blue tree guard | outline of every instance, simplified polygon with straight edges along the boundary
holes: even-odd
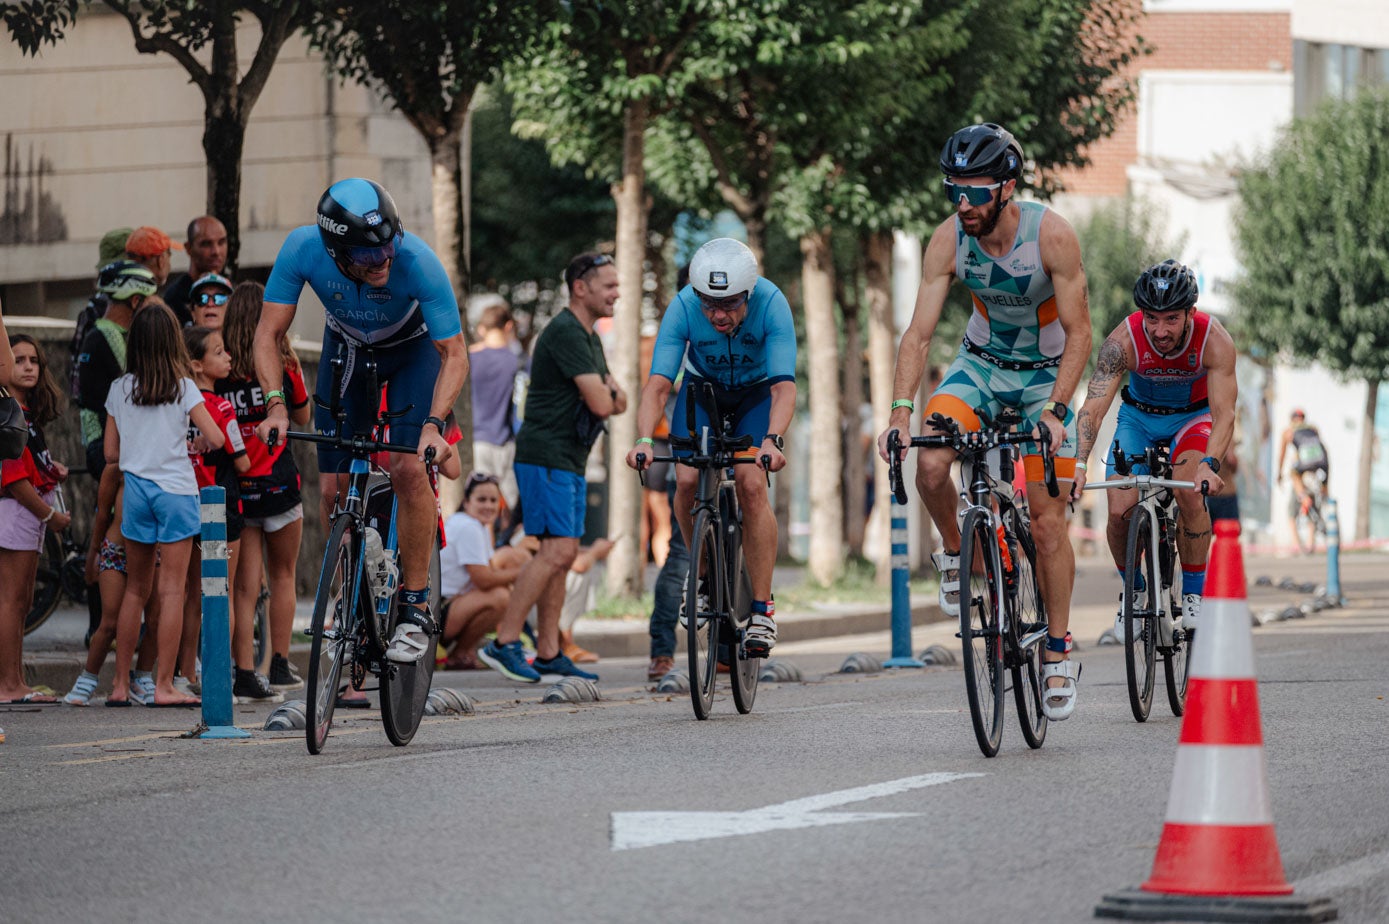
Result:
[[[1338,607],[1344,602],[1342,597],[1339,569],[1340,532],[1337,501],[1333,498],[1327,498],[1324,507],[1326,514],[1327,538],[1327,567],[1326,594]]]
[[[225,489],[213,486],[200,489],[202,622],[200,654],[202,665],[202,720],[207,729],[198,736],[204,739],[238,739],[251,737],[249,732],[235,727],[233,718],[232,671],[231,660]]]
[[[891,504],[891,602],[891,657],[882,665],[886,668],[924,668],[924,663],[912,656],[911,633],[911,607],[909,586],[908,525],[905,508],[893,497]]]

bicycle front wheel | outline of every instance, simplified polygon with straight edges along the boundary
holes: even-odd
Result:
[[[1031,535],[1022,525],[1021,518],[1014,509],[1009,515],[1010,531],[1016,539],[1016,551],[1012,553],[1014,570],[1016,612],[1012,624],[1018,659],[1012,670],[1012,683],[1019,721],[1024,738],[1031,749],[1041,748],[1046,736],[1048,721],[1042,709],[1041,664],[1043,645],[1040,641],[1024,649],[1022,642],[1026,636],[1046,628],[1047,618],[1036,575],[1036,553]]]
[[[327,541],[310,630],[311,650],[308,671],[305,711],[307,744],[310,754],[321,753],[329,733],[344,665],[351,662],[362,604],[358,562],[361,545],[354,520],[349,516],[340,516],[333,524]]]
[[[964,672],[973,727],[981,751],[988,757],[996,756],[1001,741],[1005,691],[1001,616],[1000,559],[995,530],[988,514],[980,509],[970,509],[963,524],[960,560],[960,622]]]
[[[1152,561],[1151,548],[1153,524],[1149,510],[1139,504],[1130,510],[1127,543],[1122,609],[1125,634],[1125,659],[1127,683],[1132,714],[1138,722],[1144,722],[1149,715],[1154,691],[1158,601],[1162,591],[1156,562]]]
[[[710,714],[717,672],[720,613],[724,611],[722,563],[719,559],[715,522],[707,511],[701,511],[695,520],[691,548],[690,570],[687,579],[683,614],[686,628],[692,705],[698,719],[705,720]]]
[[[430,649],[419,661],[407,663],[391,662],[383,659],[383,672],[381,678],[381,710],[384,729],[389,740],[396,746],[405,746],[411,741],[421,722],[431,687],[436,658],[437,634],[431,637]],[[439,588],[438,554],[437,543],[431,558],[431,589]],[[430,608],[436,619],[441,618],[438,592],[431,590]]]

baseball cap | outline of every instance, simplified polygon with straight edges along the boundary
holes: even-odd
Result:
[[[126,251],[126,243],[134,229],[127,227],[110,230],[99,241],[99,261],[96,267],[98,271],[103,267],[113,262],[124,258]]]
[[[207,273],[196,280],[192,285],[190,289],[190,297],[202,288],[210,286],[219,286],[224,288],[229,292],[234,291],[234,284],[226,277],[217,273]]]
[[[133,256],[144,258],[154,257],[171,249],[184,250],[184,246],[179,243],[172,241],[170,237],[161,230],[152,226],[140,226],[133,231],[125,243],[125,252]]]

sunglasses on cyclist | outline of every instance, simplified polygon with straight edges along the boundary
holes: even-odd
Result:
[[[207,305],[224,306],[229,299],[230,295],[226,293],[220,293],[203,292],[198,294],[196,300],[196,304],[205,306]]]
[[[993,191],[1003,186],[1001,182],[981,186],[958,184],[947,178],[943,181],[948,199],[955,205],[959,204],[963,198],[969,205],[977,207],[989,203],[993,198]]]
[[[581,280],[598,267],[615,263],[613,258],[605,254],[596,254],[582,257],[572,262],[566,270],[565,275],[565,284],[571,286],[575,282]]]
[[[748,294],[744,292],[739,294],[722,298],[712,298],[699,292],[699,299],[701,307],[706,314],[725,313],[732,313],[742,306],[748,299]]]
[[[396,245],[400,238],[397,236],[383,246],[371,248],[363,247],[353,247],[348,250],[348,262],[356,267],[367,270],[376,270],[383,266],[394,258],[396,254]]]

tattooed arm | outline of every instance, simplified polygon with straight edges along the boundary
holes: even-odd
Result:
[[[1125,325],[1121,323],[1106,339],[1101,346],[1095,370],[1090,380],[1084,404],[1077,415],[1078,461],[1087,464],[1102,422],[1128,371],[1133,367],[1135,360],[1131,350],[1131,342],[1126,335]],[[1084,486],[1086,470],[1078,470],[1072,495],[1073,500],[1078,499]]]

